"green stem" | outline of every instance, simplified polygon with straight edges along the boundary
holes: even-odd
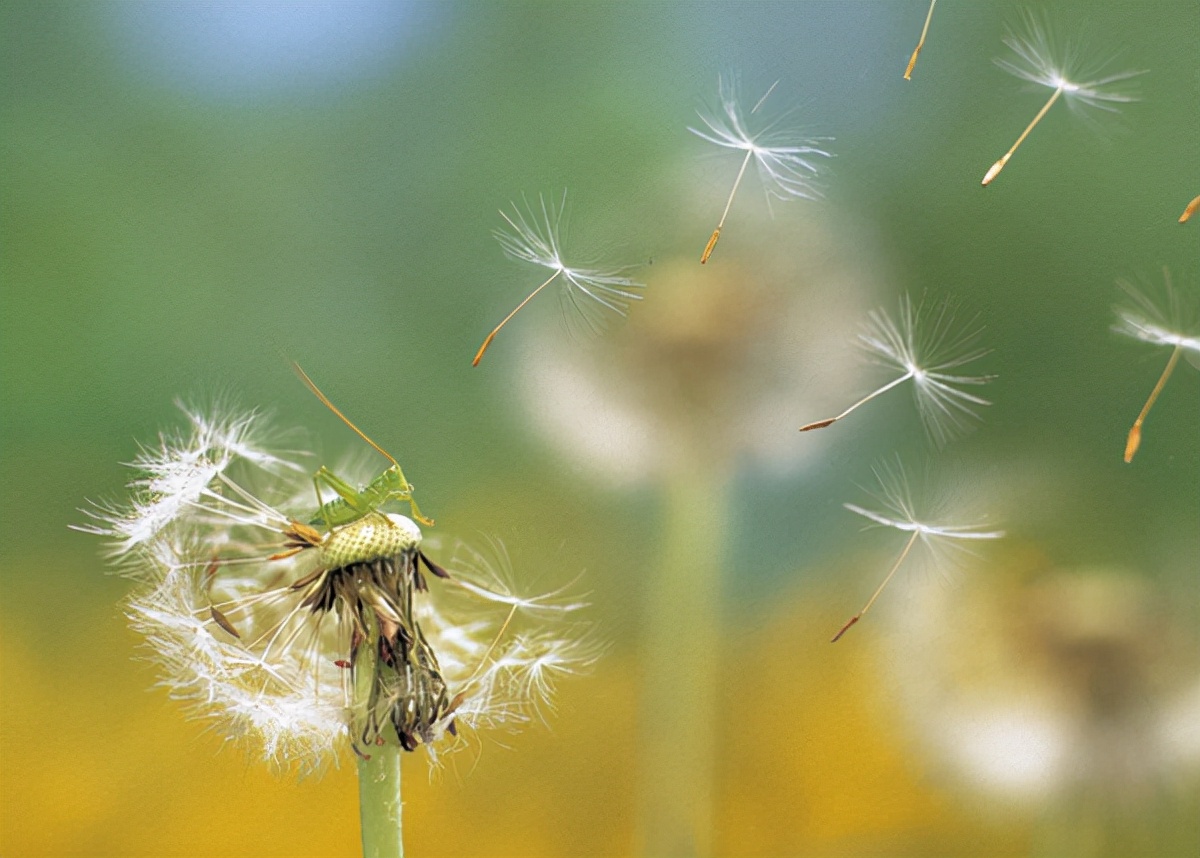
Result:
[[[728,509],[724,473],[714,468],[675,467],[666,487],[663,554],[647,585],[643,630],[644,646],[640,729],[641,795],[637,850],[648,857],[711,855],[715,780],[718,670],[722,651],[719,637],[721,569],[725,559]]]
[[[359,759],[358,767],[363,858],[403,858],[402,829],[401,770],[400,761],[402,750],[395,742],[388,743],[369,749],[370,759]]]
[[[358,763],[361,832],[364,858],[403,858],[400,748],[396,736],[390,728],[386,730],[389,740],[385,744],[363,748]],[[354,679],[355,708],[369,718],[373,707],[378,665],[377,640],[380,633],[377,620],[371,610],[364,614],[364,642],[359,648]]]

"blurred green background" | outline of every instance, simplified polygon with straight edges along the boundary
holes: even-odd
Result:
[[[575,377],[588,372],[537,345],[562,329],[550,300],[517,318],[476,370],[469,362],[483,336],[538,280],[504,255],[490,234],[511,201],[569,190],[573,227],[633,263],[648,289],[624,328],[576,347],[623,386],[639,386],[638,321],[685,316],[702,294],[710,304],[722,355],[752,348],[759,368],[797,332],[724,326],[755,290],[777,289],[797,316],[850,342],[865,311],[906,293],[956,296],[984,325],[992,404],[979,431],[939,452],[925,442],[908,392],[892,393],[818,439],[794,430],[880,381],[849,352],[796,367],[794,393],[751,370],[722,382],[740,394],[656,412],[653,395],[639,400],[669,444],[695,426],[735,426],[690,444],[690,492],[711,495],[721,578],[710,582],[720,645],[704,655],[716,681],[710,830],[695,849],[725,855],[1193,855],[1200,846],[1200,677],[1196,575],[1200,562],[1200,388],[1196,367],[1182,363],[1153,411],[1135,464],[1120,461],[1125,436],[1168,354],[1111,333],[1117,278],[1174,276],[1194,307],[1200,299],[1200,224],[1175,221],[1200,186],[1200,18],[1194,1],[1043,3],[1065,33],[1090,32],[1086,56],[1141,70],[1142,101],[1095,125],[1057,105],[986,192],[978,181],[1045,100],[991,63],[1016,12],[1008,3],[942,4],[911,82],[900,77],[928,6],[914,2],[678,3],[3,3],[2,110],[0,517],[0,851],[2,855],[354,855],[358,847],[353,765],[301,783],[276,777],[182,715],[155,681],[120,613],[128,582],[105,574],[96,539],[67,531],[87,499],[120,498],[138,443],[179,422],[173,399],[225,390],[319,436],[332,456],[358,447],[288,371],[296,358],[355,421],[398,457],[446,537],[501,536],[520,570],[565,581],[581,570],[608,653],[591,676],[566,685],[551,727],[483,743],[483,752],[430,778],[418,753],[407,765],[406,835],[411,855],[623,855],[637,850],[645,751],[647,599],[679,486],[615,438],[604,458],[577,454],[539,405],[539,357]],[[892,454],[962,475],[955,489],[985,506],[1009,533],[958,575],[903,575],[869,618],[833,648],[827,638],[867,597],[901,546],[840,508],[863,499],[872,463]],[[807,132],[835,138],[822,200],[766,207],[756,177],[742,187],[710,265],[689,267],[710,234],[738,165],[685,130],[726,72],[739,72],[750,104],[777,79],[769,107],[795,106]],[[740,440],[748,390],[783,417],[755,428],[772,443]],[[671,724],[659,725],[657,751],[670,761]]]

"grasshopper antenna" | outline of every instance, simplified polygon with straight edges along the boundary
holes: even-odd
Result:
[[[308,388],[317,398],[362,439],[383,456],[393,465],[399,468],[397,460],[370,438],[343,414],[327,397],[297,362],[291,361],[292,368]]]

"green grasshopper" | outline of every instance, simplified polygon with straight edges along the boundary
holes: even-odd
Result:
[[[434,521],[421,515],[413,495],[414,488],[406,479],[397,460],[372,440],[353,423],[330,401],[297,363],[293,362],[293,369],[313,394],[352,430],[392,464],[365,486],[357,489],[322,465],[312,477],[318,500],[318,513],[309,521],[310,525],[323,525],[330,529],[355,522],[377,511],[386,503],[392,500],[409,503],[414,521],[426,526],[432,526]],[[338,497],[327,502],[321,502],[321,486],[330,488]]]

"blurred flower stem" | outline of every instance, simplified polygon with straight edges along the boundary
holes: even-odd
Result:
[[[746,238],[727,250],[717,265],[700,269],[690,251],[656,261],[653,294],[610,339],[611,348],[580,348],[564,336],[535,335],[525,350],[526,401],[537,426],[569,456],[612,482],[652,486],[663,505],[654,543],[659,553],[645,573],[641,636],[636,853],[655,857],[708,855],[712,852],[719,736],[726,721],[718,713],[718,676],[726,651],[721,622],[722,571],[730,555],[731,476],[748,463],[781,476],[819,454],[822,437],[800,445],[778,427],[791,426],[801,412],[823,410],[857,383],[853,361],[843,359],[854,323],[865,311],[874,283],[821,221],[793,221],[785,234],[764,216],[754,220],[745,213]],[[811,312],[816,299],[823,312]]]
[[[364,858],[403,858],[402,832],[401,769],[400,759],[402,751],[398,743],[388,742],[383,745],[373,748],[369,757],[358,761],[361,830]]]
[[[696,468],[699,457],[679,456],[665,482],[663,553],[649,582],[645,606],[640,759],[642,763],[638,851],[647,856],[703,856],[711,853],[712,810],[715,794],[716,728],[716,683],[719,666],[719,600],[728,529],[726,468]]]

